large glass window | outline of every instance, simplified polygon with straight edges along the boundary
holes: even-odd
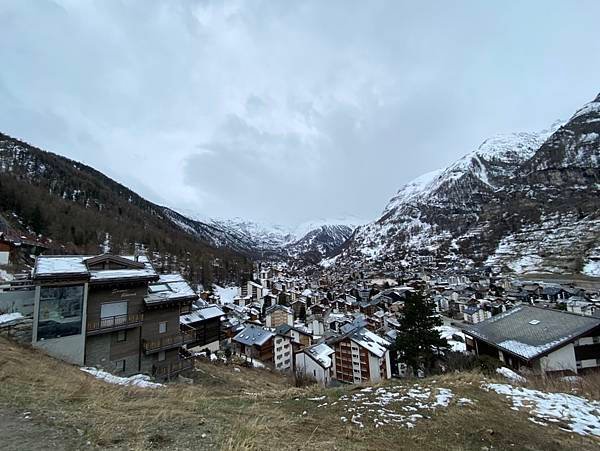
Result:
[[[82,330],[82,322],[83,300],[84,286],[67,286],[65,287],[42,287],[40,291],[40,297],[37,336],[37,340],[42,340],[63,337],[80,334]]]

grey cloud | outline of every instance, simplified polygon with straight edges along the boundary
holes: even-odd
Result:
[[[597,26],[600,3],[581,0],[576,8],[563,1],[487,2],[328,1],[310,0],[300,2],[187,0],[178,2],[46,0],[35,1],[0,0],[0,117],[2,131],[94,166],[153,200],[204,216],[238,216],[292,223],[347,214],[368,218],[378,215],[389,197],[404,183],[422,173],[441,167],[475,148],[487,136],[500,132],[543,129],[559,117],[566,117],[597,94],[600,69],[600,32]],[[157,178],[171,181],[155,189]]]

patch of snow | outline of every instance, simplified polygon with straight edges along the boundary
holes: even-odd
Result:
[[[466,348],[465,337],[461,330],[452,326],[446,325],[442,325],[435,328],[440,332],[441,337],[446,339],[452,351],[457,352],[466,352]],[[457,337],[462,338],[462,341],[458,340],[457,341]]]
[[[496,370],[497,373],[512,381],[522,383],[526,382],[526,378],[525,378],[517,373],[506,367],[501,367]]]
[[[14,313],[9,313],[0,315],[0,326],[2,325],[6,325],[15,321],[17,321],[23,318],[23,316],[20,312],[16,312]]]
[[[239,287],[222,287],[217,285],[213,285],[213,289],[214,293],[218,295],[220,299],[220,304],[226,304],[233,303],[236,296],[238,296],[239,291]]]
[[[146,375],[138,374],[128,377],[120,377],[99,369],[91,367],[82,367],[81,370],[93,376],[98,379],[111,384],[127,386],[133,386],[143,388],[154,388],[163,387],[163,384],[155,383],[150,381],[150,377]]]
[[[534,416],[535,421],[545,421],[564,425],[564,429],[582,435],[589,435],[600,436],[600,402],[586,399],[582,397],[561,393],[548,393],[521,387],[516,387],[506,384],[484,384],[483,388],[505,396],[511,400],[513,405],[513,410],[528,408]]]

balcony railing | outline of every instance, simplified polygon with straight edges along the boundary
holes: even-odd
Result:
[[[193,343],[196,339],[196,331],[187,331],[185,332],[181,332],[177,334],[163,337],[153,340],[143,340],[142,344],[145,353],[148,354],[179,347],[183,345]]]
[[[140,314],[120,315],[102,318],[98,320],[87,321],[87,334],[90,335],[107,332],[109,331],[125,329],[141,325],[143,318],[143,314],[139,313]]]
[[[194,368],[194,361],[193,357],[189,357],[185,358],[181,357],[179,359],[173,362],[157,363],[153,366],[153,374],[155,378],[162,379],[167,379],[176,375],[182,372]]]

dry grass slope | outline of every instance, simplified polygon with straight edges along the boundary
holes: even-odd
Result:
[[[424,386],[451,388],[456,397],[466,397],[475,401],[474,405],[460,406],[453,404],[448,408],[433,412],[430,418],[417,422],[414,430],[392,425],[377,429],[367,423],[363,429],[340,421],[340,416],[347,415],[339,404],[329,408],[317,408],[318,403],[307,398],[321,397],[330,404],[341,396],[354,393],[353,387],[326,390],[318,387],[303,389],[290,387],[285,379],[265,371],[242,368],[239,372],[226,365],[201,364],[195,385],[174,384],[162,389],[142,389],[110,385],[96,380],[76,368],[0,338],[0,437],[6,438],[7,449],[80,449],[88,447],[99,449],[225,449],[229,450],[278,449],[350,449],[438,449],[442,450],[499,449],[556,450],[570,449],[587,450],[598,449],[599,441],[532,423],[525,412],[511,412],[505,398],[480,390],[481,375],[475,374],[452,375],[420,382]]]

